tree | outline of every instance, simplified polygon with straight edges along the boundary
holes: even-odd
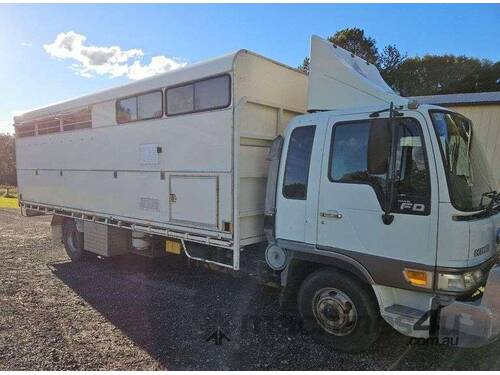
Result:
[[[375,39],[365,36],[364,30],[357,28],[346,28],[336,32],[334,35],[329,37],[328,40],[332,43],[351,52],[352,53],[362,58],[368,62],[374,64],[378,64],[379,60],[379,55]]]
[[[381,69],[382,74],[391,72],[397,69],[405,60],[408,57],[406,53],[402,54],[394,44],[392,45],[387,45],[383,50],[376,65]]]
[[[478,92],[496,91],[500,91],[500,62],[493,63],[487,60],[483,60],[483,65],[480,73],[476,83]]]
[[[298,69],[306,73],[309,73],[310,60],[309,57],[305,57],[302,64],[300,65],[299,65]]]
[[[15,158],[15,144],[13,135],[5,134],[0,134],[0,185],[4,184],[7,185],[17,185],[16,169]]]
[[[336,32],[333,36],[329,37],[329,41],[361,57],[367,61],[376,65],[385,81],[396,91],[405,96],[494,91],[500,91],[500,62],[493,62],[465,56],[445,55],[441,56],[433,55],[426,55],[422,57],[408,57],[406,53],[401,53],[395,44],[386,45],[380,54],[374,39],[366,35],[362,29],[356,28],[347,28]],[[303,64],[298,68],[309,72],[309,58],[305,58]]]
[[[377,65],[383,78],[393,89],[401,94],[398,89],[396,85],[393,84],[396,79],[395,77],[401,66],[407,58],[407,53],[402,54],[396,46],[397,45],[387,45],[383,50],[381,54]]]
[[[337,33],[327,38],[331,43],[345,49],[384,70],[390,70],[394,68],[402,62],[406,58],[406,54],[402,54],[395,45],[390,45],[386,46],[380,55],[376,46],[376,42],[373,38],[366,36],[364,30],[357,28],[346,28],[335,32]],[[309,72],[309,57],[306,57],[298,68],[302,71]]]
[[[411,96],[493,91],[500,91],[500,62],[494,64],[489,61],[463,56],[445,55],[441,56],[431,55],[426,55],[422,57],[408,58],[394,70],[384,77],[389,84],[403,96]]]

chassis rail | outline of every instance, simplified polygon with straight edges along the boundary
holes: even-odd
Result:
[[[136,222],[129,219],[127,220],[115,218],[111,215],[101,214],[91,212],[65,208],[43,204],[20,201],[20,206],[26,210],[31,210],[50,215],[57,215],[111,226],[121,228],[167,237],[175,238],[183,241],[187,241],[234,250],[233,242],[224,239],[168,229],[169,228],[156,224],[147,224]],[[223,266],[228,267],[228,265]]]

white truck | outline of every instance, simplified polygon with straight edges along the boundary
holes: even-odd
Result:
[[[436,106],[420,105],[394,94],[373,65],[316,36],[311,37],[310,75],[245,50],[102,92],[27,112],[15,118],[17,167],[20,205],[26,215],[51,214],[54,239],[62,241],[71,260],[78,261],[89,252],[108,257],[130,252],[154,257],[178,254],[222,268],[258,273],[263,280],[279,280],[283,305],[294,303],[305,325],[316,336],[342,351],[365,351],[377,339],[383,320],[405,335],[466,347],[481,346],[500,337],[500,268],[495,266],[500,242],[500,202],[491,173],[470,120],[457,113]]]

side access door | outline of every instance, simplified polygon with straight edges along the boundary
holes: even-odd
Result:
[[[370,132],[388,121],[381,118],[375,120],[367,118],[349,119],[345,121],[332,120],[328,125],[324,146],[319,191],[317,235],[317,248],[324,251],[333,251],[349,255],[365,266],[378,284],[407,288],[408,284],[403,273],[404,268],[433,271],[435,265],[437,229],[437,193],[434,188],[437,182],[434,166],[430,161],[434,159],[429,149],[429,134],[423,117],[415,111],[411,116],[394,119],[396,159],[394,164],[396,173],[391,213],[394,217],[392,223],[386,225],[382,219],[388,190],[387,169],[391,164],[387,159],[376,174],[369,173],[368,160]],[[390,148],[382,147],[379,152],[388,152]]]

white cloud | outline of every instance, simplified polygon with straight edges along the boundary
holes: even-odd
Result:
[[[157,74],[173,70],[186,65],[186,62],[160,55],[152,57],[149,64],[143,64],[142,60],[144,56],[144,52],[140,49],[135,49],[123,50],[118,46],[97,46],[86,44],[87,37],[83,35],[70,31],[64,33],[60,33],[52,43],[43,45],[45,50],[50,56],[61,59],[69,59],[75,61],[69,67],[81,76],[89,78],[95,74],[112,77],[117,77],[126,76],[133,80],[144,78]]]
[[[130,67],[129,65],[128,77],[134,80],[143,78],[151,76],[157,74],[173,70],[186,65],[186,62],[181,62],[161,55],[159,56],[153,56],[149,64],[145,65],[136,60]]]
[[[21,46],[26,47],[30,47],[32,46],[32,42],[23,42],[22,41]]]

